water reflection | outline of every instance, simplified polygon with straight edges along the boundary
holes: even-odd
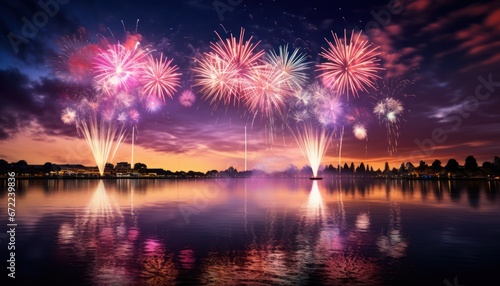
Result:
[[[107,284],[109,283],[126,284],[131,283],[130,278],[131,277],[130,268],[133,258],[135,254],[133,245],[138,236],[138,230],[137,226],[133,221],[126,223],[120,208],[113,199],[108,196],[103,181],[99,181],[95,190],[92,195],[88,204],[83,210],[77,212],[74,223],[64,223],[60,226],[58,240],[62,248],[68,251],[68,256],[76,255],[81,260],[90,261],[88,274],[95,282]]]
[[[408,246],[407,242],[402,233],[401,216],[400,206],[396,203],[392,202],[390,208],[390,214],[389,225],[388,229],[385,233],[380,235],[377,241],[377,245],[379,249],[379,251],[390,257],[395,258],[400,258],[405,256],[406,250]]]
[[[413,269],[415,263],[429,264],[426,274],[441,265],[421,254],[425,251],[437,261],[447,260],[445,265],[454,271],[466,269],[462,258],[480,265],[484,255],[490,255],[490,262],[500,255],[497,244],[500,203],[497,196],[498,182],[470,182],[461,184],[454,181],[384,181],[332,180],[322,181],[293,180],[165,181],[158,180],[72,181],[51,183],[48,188],[42,183],[25,183],[25,197],[20,199],[20,206],[28,208],[37,215],[26,219],[38,227],[30,230],[40,238],[46,229],[57,229],[56,260],[50,257],[46,260],[67,264],[76,269],[85,269],[86,276],[77,278],[86,284],[105,285],[307,285],[395,285],[401,269]],[[190,217],[192,223],[186,224],[178,208],[180,204],[197,205],[201,213]],[[63,205],[69,214],[51,210]],[[436,281],[441,282],[445,275],[440,272]],[[203,204],[195,204],[203,193]],[[37,242],[28,237],[27,243]]]
[[[325,221],[326,217],[326,207],[323,201],[323,199],[319,190],[318,183],[317,181],[313,181],[313,182],[308,198],[306,209],[307,210],[306,215],[307,220],[314,223],[316,222],[320,223]]]
[[[147,238],[144,243],[143,249],[141,253],[140,261],[141,261],[140,269],[141,284],[154,285],[172,285],[177,278],[178,272],[173,260],[173,254],[167,252],[164,245],[159,240],[152,238]]]

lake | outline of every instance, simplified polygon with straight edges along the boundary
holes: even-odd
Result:
[[[15,279],[6,280],[9,254],[7,247],[7,183],[2,181],[0,217],[0,257],[3,262],[2,280],[21,285],[38,285],[45,280],[52,285],[447,285],[492,285],[491,281],[500,280],[492,269],[500,264],[500,181],[436,181],[365,179],[326,179],[319,181],[304,179],[248,179],[165,180],[158,179],[58,180],[17,180],[16,203]]]

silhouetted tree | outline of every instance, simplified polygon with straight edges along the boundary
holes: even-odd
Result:
[[[416,170],[421,174],[425,174],[428,166],[425,162],[426,161],[421,160],[418,167],[416,167]]]
[[[15,165],[20,166],[28,166],[27,162],[24,160],[20,160],[16,163],[15,164]]]
[[[494,163],[485,161],[482,165],[481,167],[481,171],[482,171],[484,175],[489,176],[494,174],[493,171],[493,164]]]
[[[496,156],[495,156],[493,161],[492,164],[492,168],[494,175],[500,175],[500,157]]]
[[[206,177],[216,177],[218,173],[218,171],[216,170],[211,170],[206,172]]]
[[[413,173],[415,171],[415,167],[414,166],[411,162],[407,162],[406,164],[406,168],[409,173]]]
[[[397,175],[398,173],[398,168],[397,170],[394,166],[391,171],[391,172],[393,175]]]
[[[53,164],[51,162],[47,162],[42,166],[44,175],[49,175],[52,170],[53,172]]]
[[[388,162],[385,162],[384,169],[384,173],[390,172],[390,168]]]
[[[398,169],[399,174],[402,174],[407,172],[407,169],[405,167],[405,163],[401,163],[399,170]]]
[[[456,173],[458,171],[459,165],[458,161],[455,159],[449,159],[447,163],[444,167],[447,172]]]
[[[357,169],[356,167],[356,173],[361,173],[359,174],[365,173],[366,169],[365,170],[365,166],[363,162],[362,161],[358,167]]]
[[[345,163],[342,169],[342,173],[348,173],[349,172],[349,168],[347,164],[348,163]]]
[[[478,164],[475,158],[471,155],[468,155],[465,160],[465,164],[464,166],[466,170],[471,171],[477,171],[478,165]]]
[[[355,169],[354,163],[352,161],[351,164],[349,168],[349,171],[351,174],[354,173]]]
[[[3,159],[0,159],[0,175],[2,175],[6,174],[8,169],[9,165],[7,161]]]
[[[439,171],[437,172],[441,171],[442,167],[441,165],[441,161],[437,159],[432,163],[432,165],[431,166],[434,171]]]
[[[133,169],[136,170],[147,169],[147,165],[139,162],[137,163],[135,163]]]

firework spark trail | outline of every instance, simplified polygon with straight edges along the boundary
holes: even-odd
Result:
[[[86,119],[77,120],[77,128],[82,134],[91,150],[100,173],[102,176],[104,172],[106,162],[113,159],[118,149],[126,134],[126,130],[123,124],[118,126],[112,122],[107,122],[102,119],[99,121],[96,116],[91,116]]]
[[[158,60],[151,55],[152,50],[140,46],[141,34],[132,34],[125,31],[126,38],[123,44],[111,44],[107,38],[100,34],[100,44],[92,44],[81,36],[64,37],[58,43],[60,50],[58,56],[54,61],[54,68],[56,75],[64,81],[68,89],[67,95],[68,105],[61,113],[61,120],[66,124],[75,124],[78,132],[84,137],[92,153],[102,177],[106,162],[112,160],[126,135],[129,127],[136,128],[141,115],[136,105],[140,103],[148,112],[156,112],[166,103],[165,96],[171,98],[179,85],[179,75],[178,68],[172,64],[172,59],[168,59],[161,54]],[[135,145],[135,138],[132,138],[132,144]]]
[[[360,91],[368,91],[367,87],[375,88],[375,78],[381,78],[377,74],[378,71],[384,69],[379,67],[380,63],[378,57],[378,47],[372,47],[368,41],[360,39],[362,32],[360,31],[356,36],[353,29],[348,43],[346,31],[345,29],[343,41],[339,39],[337,35],[332,32],[334,39],[334,44],[326,39],[329,49],[321,48],[324,50],[319,54],[328,61],[317,65],[317,69],[320,73],[319,77],[321,78],[324,85],[337,91],[338,93],[357,96]]]
[[[404,110],[402,102],[398,100],[391,97],[387,97],[377,102],[373,110],[373,113],[378,116],[379,120],[385,124],[387,132],[388,146],[388,151],[390,155],[397,152],[397,140],[399,136],[399,117],[403,112]]]
[[[352,131],[355,137],[359,140],[367,140],[368,125],[371,119],[371,113],[367,109],[360,107],[362,108],[355,107],[347,114],[345,118],[347,123],[352,124]]]
[[[297,143],[304,157],[308,160],[313,172],[313,176],[317,178],[318,171],[321,164],[322,159],[327,151],[328,145],[332,137],[333,133],[325,128],[321,127],[314,127],[311,123],[307,122],[307,123],[297,125],[295,130],[290,127],[291,132]]]

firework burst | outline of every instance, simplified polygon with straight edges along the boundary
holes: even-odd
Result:
[[[106,162],[112,159],[126,136],[130,127],[135,127],[141,117],[136,105],[140,102],[149,112],[156,112],[164,105],[166,96],[171,97],[179,83],[179,75],[176,66],[172,65],[172,59],[168,60],[161,55],[159,59],[154,59],[149,53],[148,49],[142,49],[140,43],[141,35],[127,33],[124,44],[112,44],[103,36],[98,45],[90,43],[81,37],[65,37],[59,42],[60,49],[59,54],[55,61],[54,68],[56,75],[67,84],[65,98],[68,102],[68,106],[61,112],[61,120],[66,124],[75,124],[78,132],[83,136],[93,155],[93,156],[102,177]],[[73,85],[78,82],[78,86]]]
[[[276,114],[280,116],[280,119],[284,114],[285,104],[288,97],[292,95],[288,82],[288,76],[268,64],[266,64],[259,66],[254,66],[249,74],[248,83],[244,89],[244,98],[245,104],[252,114],[260,113],[263,118],[272,118]]]
[[[359,140],[363,140],[367,138],[367,131],[366,127],[362,124],[361,123],[357,123],[353,125],[353,133],[355,137]]]
[[[196,97],[194,93],[190,90],[184,90],[179,97],[179,103],[185,107],[191,107],[194,103],[196,99]]]
[[[255,44],[252,43],[252,36],[246,41],[244,41],[244,34],[245,30],[241,27],[239,40],[231,34],[229,38],[224,41],[216,31],[216,34],[220,41],[216,43],[211,43],[212,50],[224,61],[234,64],[237,70],[237,74],[243,79],[243,82],[239,82],[240,84],[244,84],[244,79],[246,72],[248,72],[250,68],[259,62],[260,58],[264,55],[264,51],[255,51],[256,48],[260,41]]]
[[[371,119],[371,114],[368,109],[363,108],[359,108],[355,107],[346,116],[346,122],[352,125],[352,131],[355,137],[359,140],[367,140],[368,126]]]
[[[61,114],[61,120],[66,124],[72,124],[75,122],[76,118],[76,111],[73,109],[69,107],[63,110]]]
[[[321,78],[324,85],[335,90],[341,94],[346,93],[348,98],[350,94],[357,96],[360,91],[368,91],[368,87],[374,88],[375,78],[380,78],[376,73],[383,68],[379,68],[378,47],[372,47],[370,43],[366,40],[361,39],[361,30],[356,36],[353,29],[352,33],[348,42],[347,37],[346,30],[344,30],[344,36],[343,40],[339,39],[337,35],[332,32],[334,39],[334,44],[326,39],[329,49],[321,48],[324,50],[319,54],[328,61],[317,65],[317,69],[320,73],[319,77]]]
[[[290,54],[288,50],[288,46],[279,46],[279,53],[277,53],[273,50],[268,54],[266,55],[266,59],[267,63],[279,70],[280,73],[284,74],[287,78],[287,82],[289,85],[290,89],[302,89],[306,82],[308,77],[306,72],[308,68],[308,62],[306,62],[306,55],[298,53],[299,49],[296,49]]]
[[[67,82],[74,83],[88,83],[91,81],[93,73],[93,65],[92,63],[94,58],[99,51],[99,47],[97,45],[89,43],[89,41],[84,39],[82,35],[78,36],[74,35],[72,36],[66,36],[62,38],[57,43],[60,51],[57,57],[51,61],[51,64],[57,77]]]
[[[165,96],[172,98],[173,93],[174,93],[179,85],[179,77],[181,74],[177,72],[178,70],[177,66],[172,65],[172,59],[168,60],[167,58],[163,59],[163,53],[158,60],[149,55],[146,61],[140,80],[143,85],[144,94],[148,97],[152,96],[161,99],[165,104]]]
[[[94,67],[96,74],[94,79],[102,91],[110,94],[122,90],[126,90],[137,85],[143,70],[143,62],[147,55],[142,50],[138,49],[130,50],[121,45],[111,45],[108,49],[103,51],[96,56]]]
[[[201,91],[204,99],[210,99],[210,103],[216,106],[221,102],[227,105],[232,102],[236,103],[238,99],[238,95],[235,90],[235,86],[238,79],[237,74],[238,72],[235,65],[220,58],[219,56],[212,53],[207,53],[199,60],[197,60],[198,66],[194,68],[195,76],[195,85],[201,86]]]
[[[373,113],[378,116],[379,120],[385,124],[387,132],[388,144],[388,151],[391,155],[397,151],[397,140],[399,136],[399,118],[404,110],[402,102],[398,100],[391,97],[387,97],[377,102],[373,110]]]

